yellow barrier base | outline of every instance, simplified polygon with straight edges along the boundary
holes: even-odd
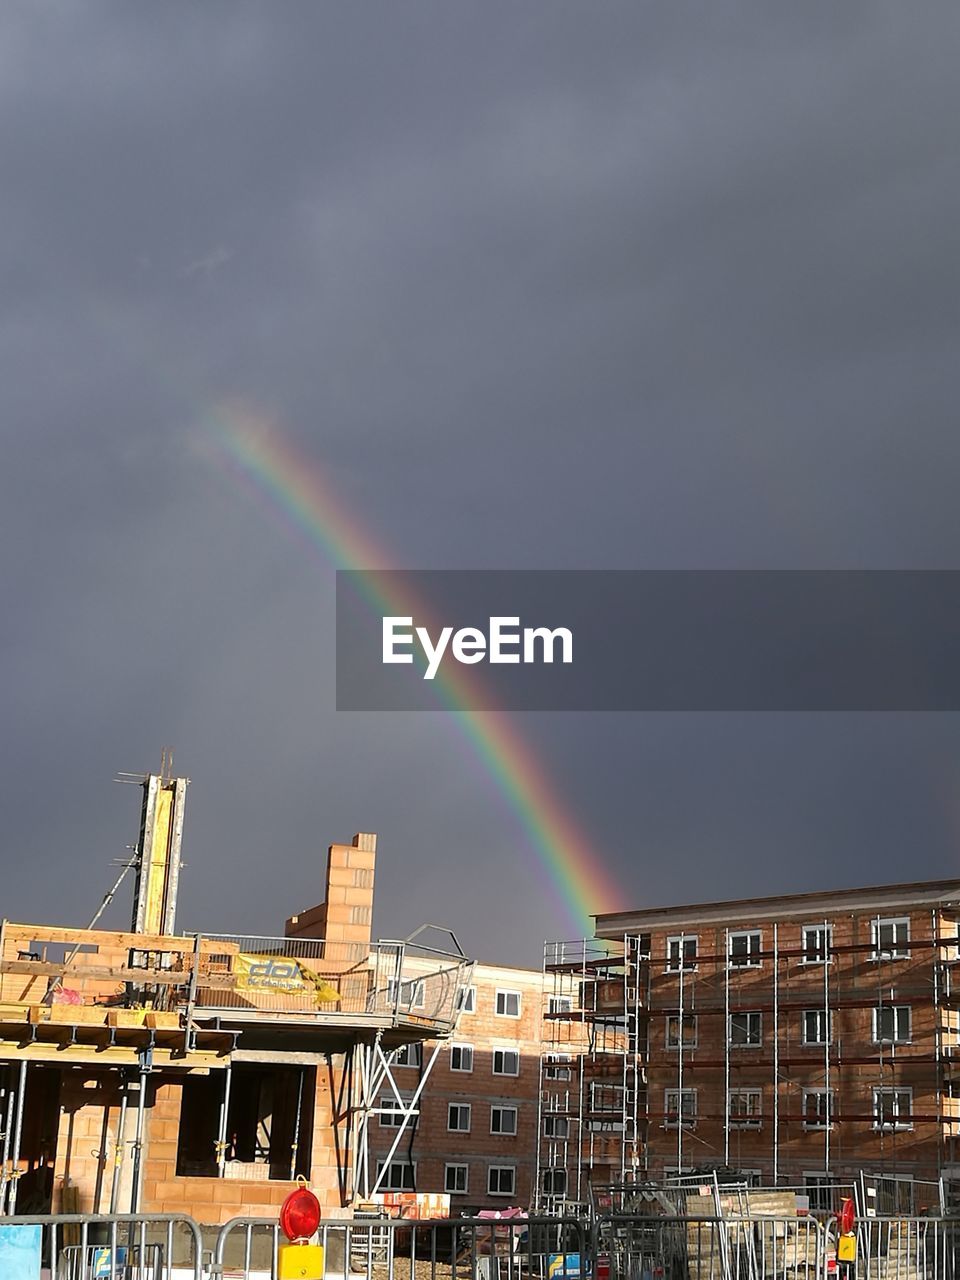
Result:
[[[323,1280],[324,1272],[324,1249],[321,1245],[299,1244],[286,1244],[279,1247],[277,1280]]]

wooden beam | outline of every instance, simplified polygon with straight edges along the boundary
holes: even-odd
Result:
[[[69,945],[76,944],[184,954],[191,955],[194,949],[193,939],[184,937],[82,929],[46,925],[6,922],[5,941],[16,939]],[[202,938],[200,948],[203,953],[230,954],[240,952],[239,942]]]

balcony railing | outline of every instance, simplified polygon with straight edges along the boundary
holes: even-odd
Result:
[[[59,1023],[176,1028],[217,1015],[228,1018],[307,1021],[369,1021],[444,1034],[455,1026],[462,991],[468,986],[473,966],[450,934],[453,950],[427,946],[421,930],[409,939],[365,944],[331,940],[197,933],[186,938],[3,923],[0,935],[0,1001],[5,1019]]]

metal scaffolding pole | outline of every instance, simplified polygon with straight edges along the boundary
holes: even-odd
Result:
[[[824,959],[823,967],[824,977],[824,1010],[825,1022],[824,1031],[826,1124],[825,1129],[825,1173],[830,1174],[830,1138],[831,1116],[830,1067],[830,1052],[832,1032],[829,1003],[829,957],[827,945],[828,931],[828,922],[824,918],[822,943]]]
[[[941,1172],[941,1185],[944,1159],[943,1084],[941,1069],[941,1039],[942,1033],[939,996],[939,974],[942,952],[939,944],[940,936],[940,927],[936,910],[931,908],[931,932],[936,944],[933,955],[932,985],[933,990],[935,1068],[936,1092],[938,1123],[937,1143],[938,1147],[938,1172]]]
[[[109,1213],[114,1214],[118,1211],[121,1171],[124,1155],[124,1141],[128,1100],[128,1081],[124,1075],[117,1129],[114,1147],[114,1166],[112,1178],[110,1206]]]
[[[730,1149],[730,1049],[731,1027],[730,1002],[730,951],[729,928],[726,928],[725,934],[724,991],[724,1160],[725,1166],[729,1167]]]
[[[11,1133],[13,1121],[14,1092],[10,1084],[9,1070],[7,1075],[6,1102],[6,1113],[4,1122],[3,1139],[2,1170],[0,1168],[0,1216],[6,1212],[6,1198],[9,1179],[8,1172],[8,1161],[9,1157]]]
[[[773,1157],[772,1178],[774,1187],[778,1186],[779,1166],[779,997],[779,964],[778,923],[773,924],[773,1096]]]
[[[140,1054],[139,1084],[131,1193],[131,1214],[139,1213],[142,1167],[142,1157],[147,1079],[150,1071],[149,1051]]]
[[[11,1184],[9,1194],[9,1212],[11,1216],[15,1214],[20,1174],[19,1165],[20,1148],[22,1132],[25,1092],[27,1076],[27,1062],[24,1058],[20,1063],[19,1082],[17,1100],[15,1125],[13,1137]]]
[[[305,1068],[301,1067],[299,1071],[293,1140],[291,1146],[290,1177],[291,1181],[295,1180],[301,1123],[303,1088],[304,1084]]]
[[[677,1174],[679,1178],[682,1174],[683,1132],[683,1055],[684,995],[683,977],[684,969],[684,935],[681,934],[679,950],[678,989],[678,1006],[679,1010],[678,1029],[678,1087],[677,1110]]]
[[[228,1119],[232,1077],[232,1063],[228,1062],[225,1069],[224,1089],[220,1107],[218,1129],[218,1137],[216,1145],[216,1154],[218,1170],[218,1178],[223,1179],[225,1175],[226,1151],[228,1143],[227,1136]]]

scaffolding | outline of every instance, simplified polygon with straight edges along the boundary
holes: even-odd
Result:
[[[944,901],[932,908],[904,908],[902,920],[872,912],[835,912],[804,919],[794,916],[750,926],[735,919],[657,935],[655,955],[648,934],[550,944],[545,947],[539,1101],[537,1203],[546,1212],[565,1210],[587,1199],[590,1184],[732,1171],[757,1185],[806,1187],[814,1207],[833,1205],[839,1187],[865,1165],[881,1176],[945,1178],[947,1203],[960,1204],[960,1016],[954,989],[960,953],[958,904]],[[925,1143],[929,1176],[918,1167],[917,1141]]]
[[[587,940],[547,943],[544,952],[538,1102],[538,1133],[535,1202],[540,1212],[566,1213],[587,1203],[590,1183],[634,1178],[642,1164],[643,1144],[640,1120],[645,1082],[641,1065],[644,1047],[639,1041],[645,967],[640,938],[626,935],[621,943]]]

